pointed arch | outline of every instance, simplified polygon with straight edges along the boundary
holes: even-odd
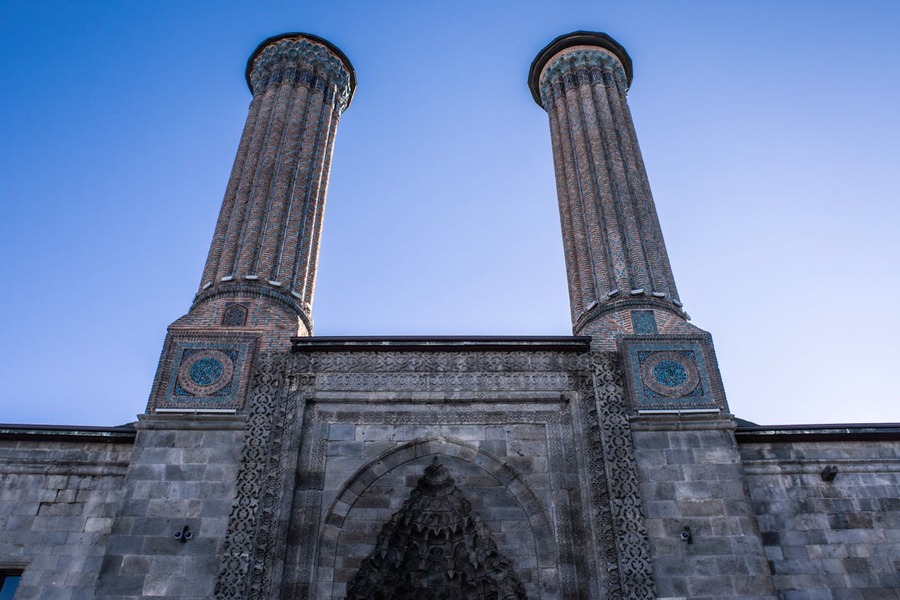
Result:
[[[413,440],[388,451],[368,463],[355,472],[343,485],[325,513],[320,530],[318,563],[331,562],[338,548],[338,541],[346,520],[356,502],[378,479],[404,464],[431,456],[451,458],[470,464],[490,476],[510,494],[525,515],[535,544],[535,556],[537,563],[537,584],[552,572],[558,556],[551,522],[543,502],[521,473],[500,458],[463,441],[439,436]]]

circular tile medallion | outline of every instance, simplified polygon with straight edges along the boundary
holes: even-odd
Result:
[[[182,361],[178,373],[178,383],[183,389],[196,396],[211,396],[223,389],[231,382],[234,372],[234,364],[229,356],[218,350],[202,350],[192,354]]]
[[[663,396],[672,398],[685,396],[693,391],[699,383],[699,373],[695,364],[685,356],[676,352],[666,351],[654,353],[647,358],[641,367],[642,382],[652,391]]]

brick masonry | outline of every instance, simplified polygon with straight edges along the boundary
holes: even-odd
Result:
[[[626,97],[630,83],[631,61],[621,46],[604,34],[578,32],[558,38],[539,53],[531,68],[528,81],[536,101],[548,113],[573,322],[575,333],[598,336],[598,343],[613,338],[612,322],[598,323],[606,315],[633,307],[656,308],[681,316],[681,304],[672,273]]]
[[[342,53],[324,40],[303,34],[293,34],[265,40],[249,59],[247,75],[253,98],[217,223],[200,286],[198,300],[225,288],[240,286],[264,302],[278,296],[283,303],[293,305],[310,333],[314,284],[333,145],[340,116],[349,104],[355,84],[353,68]],[[292,322],[289,330],[297,330]]]

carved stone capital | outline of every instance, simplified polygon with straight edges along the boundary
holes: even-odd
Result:
[[[540,76],[540,95],[543,107],[550,106],[554,85],[562,84],[563,90],[574,89],[582,85],[590,85],[595,82],[602,82],[606,85],[623,90],[627,88],[627,76],[619,59],[611,51],[589,46],[576,46],[563,51],[548,62]]]
[[[255,96],[270,85],[289,80],[302,85],[323,90],[327,100],[336,101],[343,111],[349,104],[355,89],[355,71],[347,58],[337,47],[323,39],[309,34],[295,33],[286,34],[265,40],[254,52],[248,61],[246,74],[248,85]]]
[[[583,81],[599,80],[598,73],[606,70],[612,75],[612,79],[623,91],[629,87],[632,79],[632,61],[623,47],[611,37],[603,33],[583,31],[578,31],[556,38],[541,51],[533,61],[529,72],[528,83],[535,101],[544,108],[548,108],[548,100],[553,97],[553,85],[564,74],[576,75],[581,70]],[[601,77],[604,82],[611,78]],[[578,77],[573,77],[574,81],[578,82]]]

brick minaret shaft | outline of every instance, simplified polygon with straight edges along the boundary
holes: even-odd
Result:
[[[259,45],[248,61],[246,76],[253,98],[219,215],[198,294],[190,311],[204,310],[202,305],[223,297],[255,297],[280,304],[280,308],[295,313],[294,334],[309,335],[312,329],[311,309],[328,179],[337,124],[355,89],[355,73],[345,54],[325,40],[308,34],[286,34],[267,39]]]
[[[574,333],[594,336],[603,345],[611,344],[616,333],[633,333],[629,312],[633,309],[653,309],[662,334],[668,329],[689,327],[684,318],[626,98],[632,75],[632,61],[622,46],[604,33],[576,32],[557,38],[540,52],[529,69],[529,86],[536,102],[548,112],[554,161]]]

